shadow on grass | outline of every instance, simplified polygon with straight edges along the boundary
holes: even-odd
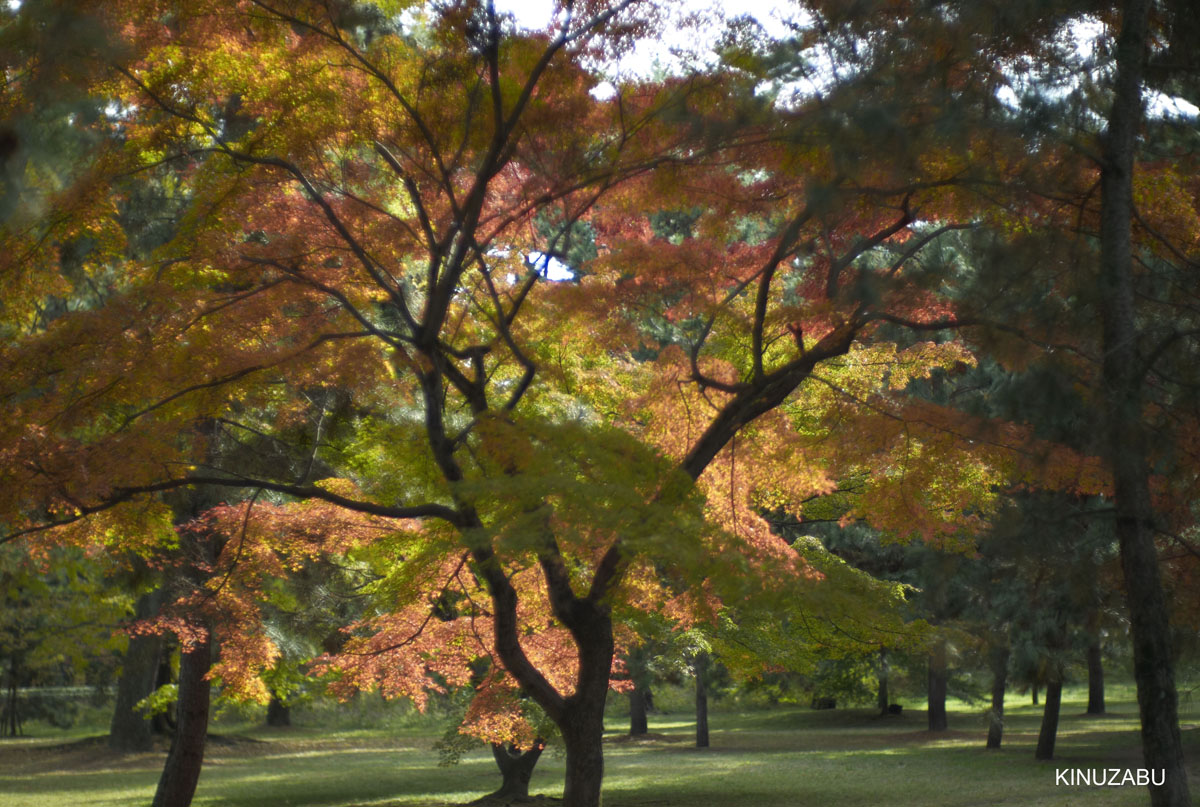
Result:
[[[982,805],[1144,807],[1145,789],[1131,787],[1084,791],[1055,786],[1055,769],[1071,767],[1139,767],[1140,761],[1136,711],[1127,703],[1101,719],[1067,711],[1060,728],[1057,760],[1039,764],[1032,759],[1041,714],[1026,706],[1010,709],[1004,748],[992,752],[982,748],[986,728],[981,710],[951,713],[951,732],[928,733],[923,710],[882,718],[867,710],[812,711],[799,708],[711,716],[713,748],[696,750],[690,715],[656,715],[652,720],[653,735],[635,740],[613,731],[606,739],[605,807],[792,807],[799,804],[853,807],[882,804],[964,807]],[[194,807],[446,807],[468,803],[498,786],[498,774],[488,753],[474,752],[453,769],[437,768],[429,731],[348,735],[307,730],[269,733],[212,744]],[[149,802],[163,758],[160,752],[122,757],[94,739],[68,744],[46,742],[0,745],[0,802],[6,807],[121,807]],[[535,771],[532,791],[561,795],[563,759],[550,752]],[[1200,714],[1190,708],[1184,716],[1184,737],[1193,767],[1200,761]]]

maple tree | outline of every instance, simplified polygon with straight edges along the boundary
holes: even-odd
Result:
[[[913,380],[972,363],[961,342],[911,338],[965,325],[945,287],[962,277],[956,262],[927,259],[957,234],[979,229],[979,200],[966,189],[1025,167],[1019,138],[939,128],[952,99],[912,79],[886,136],[853,109],[896,109],[856,79],[794,102],[755,91],[772,62],[734,40],[722,70],[686,78],[616,82],[605,99],[592,66],[654,24],[651,3],[562,3],[547,32],[522,32],[487,3],[157,3],[130,0],[89,8],[126,50],[90,87],[113,107],[95,126],[107,134],[86,173],[50,199],[60,217],[6,228],[8,251],[30,267],[28,299],[66,291],[63,254],[82,243],[77,275],[109,286],[89,304],[50,321],[17,304],[3,312],[17,338],[4,349],[4,391],[15,415],[0,427],[0,510],[11,534],[118,546],[188,543],[203,551],[172,626],[196,653],[191,686],[211,679],[256,698],[279,652],[261,626],[264,581],[334,553],[372,569],[375,606],[319,664],[342,693],[369,686],[417,700],[470,682],[478,659],[492,659],[467,715],[468,730],[495,743],[533,744],[516,691],[535,701],[560,731],[567,751],[566,803],[586,807],[600,803],[603,701],[637,613],[660,609],[683,624],[716,617],[753,589],[792,599],[837,572],[780,541],[761,512],[790,507],[853,476],[866,480],[853,512],[894,533],[950,543],[995,507],[995,486],[1036,476],[1054,486],[1093,489],[1103,484],[1094,464],[1029,434],[901,394]],[[174,231],[151,248],[136,248],[114,214],[142,176],[158,171],[181,209]],[[813,30],[809,44],[837,49],[855,37],[854,22]],[[547,255],[567,259],[578,282],[545,283],[542,268]],[[1031,205],[998,218],[990,232],[1054,212]],[[203,487],[205,506],[170,507],[170,491]],[[969,155],[982,149],[1001,163],[980,177]],[[185,804],[196,784],[192,777],[161,803]],[[207,667],[212,632],[223,640],[217,665]]]
[[[100,306],[35,333],[11,353],[11,391],[47,388],[35,406],[45,412],[47,395],[62,395],[63,407],[48,424],[31,417],[5,437],[13,534],[38,529],[43,513],[60,523],[97,515],[72,538],[118,541],[140,532],[150,544],[205,525],[171,528],[164,505],[139,501],[141,495],[194,485],[267,490],[327,501],[380,517],[437,517],[463,531],[478,573],[491,585],[500,656],[532,679],[563,721],[565,699],[529,661],[517,640],[516,590],[490,547],[469,537],[485,526],[458,469],[465,431],[451,444],[442,415],[446,380],[479,416],[487,386],[513,385],[509,410],[525,395],[533,369],[512,337],[512,320],[538,278],[516,255],[496,257],[497,241],[549,201],[571,197],[585,210],[596,190],[650,163],[636,148],[638,117],[623,121],[614,104],[599,110],[600,120],[619,123],[615,149],[585,129],[571,133],[553,123],[565,115],[593,116],[587,76],[574,66],[590,36],[621,8],[580,9],[582,22],[566,12],[552,38],[510,36],[490,8],[452,8],[408,38],[391,34],[382,12],[366,20],[384,33],[373,41],[354,19],[339,19],[328,6],[284,10],[258,6],[177,9],[165,27],[155,13],[133,32],[144,61],[131,60],[108,91],[125,99],[123,159],[139,164],[181,160],[192,164],[186,190],[193,213],[180,224],[179,258],[165,248],[143,265],[123,265],[122,288]],[[376,474],[372,490],[247,478],[235,468],[215,473],[204,447],[219,436],[189,424],[249,425],[228,416],[270,411],[286,429],[289,410],[268,373],[286,367],[291,390],[309,384],[367,394],[363,407],[390,384],[401,402],[414,393],[426,397],[428,448],[403,459],[434,502],[410,507],[389,505],[389,474]],[[344,149],[338,163],[359,166],[331,203],[325,196],[324,146],[301,155],[296,148],[320,142],[313,115],[337,95],[360,98],[359,120],[350,120],[346,106],[324,118],[329,146]],[[234,685],[257,667],[228,644],[214,673]],[[243,68],[270,55],[254,45],[269,35],[280,68],[269,87]],[[379,416],[362,429],[382,444],[415,425],[401,410],[393,423]],[[502,417],[495,419],[491,467],[511,477]],[[321,75],[331,53],[353,60],[335,94]],[[204,656],[210,623],[175,625]],[[511,353],[493,380],[483,370],[489,342]],[[106,243],[88,255],[94,266],[121,262],[126,258]],[[55,359],[70,342],[94,345],[65,368]],[[222,35],[222,49],[197,51],[197,62],[171,58]],[[234,145],[236,107],[258,118]],[[251,218],[218,216],[217,203],[233,199]],[[608,680],[608,664],[586,667],[583,683]],[[425,255],[428,269],[397,281],[405,265]],[[567,787],[599,790],[595,765],[585,781]],[[569,597],[561,571],[555,579],[560,609]],[[460,299],[462,277],[478,270],[471,293]],[[321,255],[314,258],[300,242],[311,234]],[[229,167],[257,166],[255,181]],[[162,469],[198,467],[196,474],[163,474]],[[627,442],[615,452],[625,461],[637,448]],[[448,104],[447,89],[460,90],[462,105]],[[612,654],[610,648],[583,646],[599,658]],[[410,294],[423,298],[420,313],[409,309]],[[408,666],[387,671],[389,681],[413,670]],[[576,440],[583,432],[566,428],[558,439]],[[455,126],[437,116],[463,110]],[[133,4],[117,10],[132,19],[139,9]],[[45,243],[45,232],[16,234]],[[392,259],[376,249],[391,241]],[[445,408],[456,419],[460,398]],[[296,263],[313,258],[315,273]],[[289,189],[297,182],[308,200]]]

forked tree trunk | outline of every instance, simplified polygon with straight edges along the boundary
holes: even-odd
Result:
[[[708,654],[701,653],[696,656],[695,667],[696,707],[696,748],[709,748],[708,705],[707,683],[708,669]]]
[[[629,693],[630,717],[630,736],[637,736],[646,735],[648,731],[648,721],[647,710],[649,689],[636,685]]]
[[[493,602],[495,650],[507,669],[527,692],[547,713],[561,733],[566,754],[566,767],[563,802],[570,807],[600,807],[603,775],[603,752],[602,745],[604,709],[614,654],[613,626],[608,606],[596,600],[578,597],[571,591],[568,573],[557,557],[544,557],[542,561],[555,614],[567,627],[578,652],[578,672],[574,692],[564,698],[532,664],[521,647],[516,608],[517,593],[490,549],[483,547],[472,550]]]
[[[1061,680],[1051,680],[1046,683],[1045,703],[1042,721],[1037,746],[1035,752],[1035,758],[1039,760],[1049,760],[1053,758],[1060,713],[1062,686]]]
[[[136,705],[154,692],[164,643],[163,636],[139,634],[131,637],[124,657],[107,744],[114,750],[124,752],[141,752],[151,750],[153,746],[154,725],[151,717],[136,711]],[[165,595],[162,588],[139,597],[135,609],[135,618],[139,620],[150,619],[157,615]]]
[[[510,745],[491,744],[493,755],[502,775],[502,785],[498,790],[490,794],[490,798],[505,801],[516,799],[524,799],[529,797],[529,788],[533,770],[545,747],[539,738],[531,749],[522,751]]]
[[[939,640],[932,650],[929,658],[928,679],[928,727],[930,731],[945,731],[948,727],[946,708],[946,702],[948,679],[947,647],[945,640]]]
[[[1106,713],[1104,677],[1101,643],[1096,639],[1089,644],[1087,652],[1088,682],[1088,703],[1086,713],[1090,715],[1101,715]]]
[[[195,792],[201,770],[207,733],[211,691],[211,682],[205,678],[210,668],[212,648],[210,634],[181,654],[178,696],[177,726],[168,757],[158,784],[152,807],[189,807]]]
[[[1113,479],[1113,506],[1130,621],[1145,765],[1153,771],[1164,771],[1163,785],[1151,776],[1150,794],[1152,807],[1188,807],[1190,798],[1179,725],[1167,607],[1160,579],[1151,500],[1143,388],[1146,376],[1134,285],[1132,226],[1134,213],[1133,180],[1138,134],[1143,121],[1142,83],[1149,36],[1150,0],[1125,0],[1117,41],[1112,105],[1100,144],[1100,278],[1103,361],[1102,374],[1107,421],[1108,459]]]
[[[1006,689],[1008,661],[1010,650],[1006,644],[998,647],[993,647],[991,652],[992,684],[992,702],[989,714],[989,726],[986,744],[987,749],[1000,749],[1002,742],[1004,719],[1004,700]]]

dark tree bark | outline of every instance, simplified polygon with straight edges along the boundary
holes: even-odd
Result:
[[[529,787],[533,771],[544,747],[540,739],[535,741],[534,748],[522,751],[510,745],[491,744],[493,755],[502,776],[502,786],[488,797],[499,800],[525,799],[529,797]]]
[[[888,681],[889,667],[887,659],[887,652],[886,648],[881,648],[879,652],[878,679],[877,706],[881,716],[887,716],[890,698],[889,696]]]
[[[1143,116],[1141,89],[1147,48],[1150,0],[1126,0],[1117,41],[1113,103],[1101,142],[1100,281],[1103,342],[1103,383],[1107,420],[1108,460],[1113,476],[1113,505],[1133,641],[1134,675],[1138,690],[1144,760],[1147,768],[1166,771],[1164,785],[1150,785],[1152,807],[1188,807],[1190,800],[1179,726],[1167,610],[1159,573],[1150,491],[1143,395],[1144,369],[1140,353],[1133,274],[1133,179],[1136,143]]]
[[[938,642],[931,651],[928,670],[928,727],[930,731],[945,731],[948,727],[946,708],[946,702],[948,679],[947,647],[944,640]]]
[[[15,653],[10,658],[5,699],[5,707],[3,711],[3,721],[2,732],[3,736],[14,737],[21,736],[21,722],[19,716],[18,683],[18,662]]]
[[[1034,681],[1031,686],[1031,703],[1034,707],[1039,705],[1039,690],[1040,686],[1038,682]]]
[[[649,689],[638,686],[629,692],[630,718],[630,736],[640,736],[648,733],[648,718],[647,714],[649,695]]]
[[[291,727],[290,714],[290,707],[286,706],[275,694],[272,694],[268,705],[266,717],[266,724],[271,727]]]
[[[1039,760],[1049,760],[1053,758],[1060,713],[1062,686],[1061,680],[1051,680],[1046,683],[1046,693],[1044,711],[1037,746],[1035,752],[1035,758]]]
[[[163,637],[158,635],[138,635],[131,638],[124,658],[108,740],[109,747],[120,752],[143,752],[153,749],[154,723],[151,717],[137,712],[136,704],[150,695],[156,689],[164,643]],[[135,609],[135,618],[139,620],[149,619],[158,614],[166,593],[159,589],[139,597]]]
[[[178,699],[177,727],[153,802],[152,807],[189,807],[195,792],[201,770],[207,733],[211,691],[211,682],[205,678],[211,666],[212,658],[211,636],[206,637],[181,653]]]
[[[708,705],[707,680],[708,672],[708,653],[701,653],[696,656],[695,667],[696,707],[696,748],[709,748]]]
[[[1087,652],[1088,682],[1088,703],[1086,713],[1090,715],[1101,715],[1106,713],[1104,677],[1102,654],[1102,648],[1099,640],[1095,639],[1089,644]]]
[[[1002,742],[1003,729],[1004,699],[1006,690],[1008,663],[1010,649],[1006,644],[991,649],[992,693],[992,702],[989,714],[989,726],[986,745],[987,749],[1000,749]]]
[[[563,801],[564,805],[577,805],[581,807],[600,807],[601,800],[600,796],[603,777],[603,752],[602,748],[604,692],[600,692],[598,697],[594,692],[587,698],[578,700],[568,706],[566,724],[558,726],[562,732],[566,753],[566,771]]]

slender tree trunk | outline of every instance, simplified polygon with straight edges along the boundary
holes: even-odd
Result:
[[[709,748],[708,705],[707,680],[709,663],[707,653],[702,652],[697,655],[695,663],[696,709],[696,748]]]
[[[124,752],[141,752],[151,750],[153,746],[154,725],[152,719],[136,710],[136,705],[155,691],[164,641],[160,635],[137,635],[131,637],[124,659],[108,739],[109,748]],[[165,597],[165,590],[159,589],[139,597],[135,609],[135,619],[144,620],[156,616]]]
[[[529,797],[529,788],[533,770],[545,747],[539,738],[531,749],[522,751],[509,745],[492,744],[493,755],[501,773],[503,785],[489,797],[500,800],[525,799]]]
[[[1052,680],[1047,682],[1044,712],[1035,753],[1035,758],[1039,760],[1049,760],[1053,759],[1055,743],[1060,713],[1062,686],[1061,680]]]
[[[881,648],[879,652],[878,679],[877,705],[881,716],[887,716],[889,704],[890,699],[889,694],[888,683],[889,667],[887,659],[887,652],[886,648]]]
[[[1034,681],[1031,686],[1031,703],[1034,707],[1039,705],[1039,690],[1040,686],[1038,682]]]
[[[638,686],[629,692],[630,718],[630,736],[637,736],[646,735],[648,731],[647,702],[649,689]]]
[[[1004,720],[1004,699],[1006,691],[1008,661],[1010,653],[1010,649],[1006,644],[998,647],[993,647],[991,652],[992,684],[992,702],[989,714],[989,726],[986,745],[987,749],[997,749],[1001,748]]]
[[[10,737],[16,737],[20,735],[21,729],[18,711],[18,666],[17,657],[15,651],[10,660],[4,716],[3,734]]]
[[[948,677],[947,646],[945,640],[939,640],[932,650],[929,658],[928,677],[928,727],[930,731],[945,731],[948,727],[946,704]]]
[[[210,704],[211,684],[205,677],[211,666],[211,635],[182,652],[180,666],[177,727],[166,763],[151,807],[189,807],[195,792],[202,766],[206,738]]]
[[[1102,649],[1099,639],[1094,639],[1088,646],[1087,655],[1088,677],[1088,703],[1086,713],[1090,715],[1101,715],[1106,713],[1104,677],[1102,654]]]
[[[1145,370],[1141,359],[1133,277],[1133,181],[1136,141],[1143,117],[1141,91],[1151,0],[1126,0],[1117,41],[1113,104],[1101,142],[1100,280],[1103,341],[1103,389],[1106,399],[1108,458],[1113,476],[1113,504],[1133,640],[1134,674],[1138,690],[1145,767],[1166,772],[1164,785],[1150,785],[1152,807],[1186,807],[1190,800],[1177,713],[1177,702],[1166,604],[1160,580],[1150,492],[1142,391]]]

